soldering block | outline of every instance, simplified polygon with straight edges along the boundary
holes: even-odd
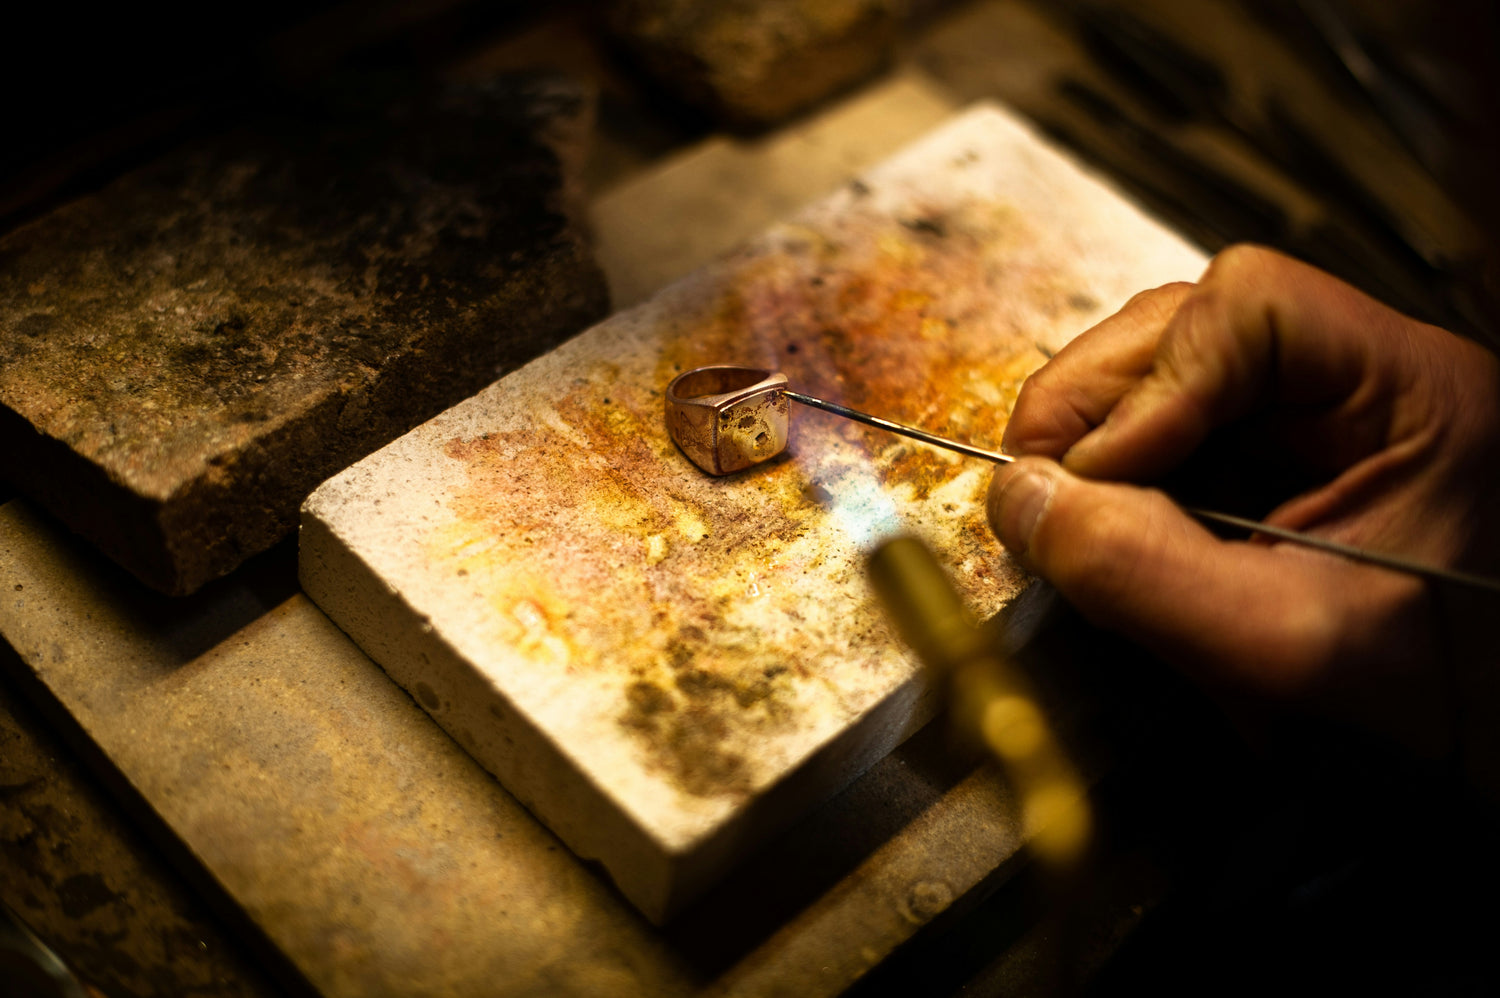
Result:
[[[674,375],[709,363],[784,371],[795,389],[994,448],[1021,382],[1061,345],[1143,288],[1199,275],[1205,258],[995,106],[979,106],[739,251],[608,320],[395,441],[319,487],[303,508],[300,567],[304,590],[446,729],[583,858],[599,860],[626,896],[654,921],[669,919],[757,845],[839,788],[926,720],[935,708],[917,668],[888,628],[863,575],[864,554],[883,537],[910,531],[928,538],[977,612],[991,615],[1022,588],[1024,577],[993,540],[982,513],[989,467],[814,410],[795,410],[792,448],[778,458],[722,479],[700,473],[667,437],[662,395]]]
[[[581,88],[552,77],[516,77],[477,87],[426,92],[365,78],[263,111],[220,135],[202,139],[0,238],[0,479],[6,478],[145,582],[169,594],[188,593],[293,531],[302,499],[326,477],[599,319],[608,309],[603,277],[567,208],[564,134],[586,126],[591,100]]]

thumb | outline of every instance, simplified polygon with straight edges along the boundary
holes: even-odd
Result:
[[[1199,677],[1286,696],[1300,694],[1327,669],[1336,652],[1338,609],[1329,602],[1331,560],[1281,548],[1219,540],[1156,490],[1078,478],[1048,459],[1028,457],[996,470],[986,505],[992,528],[1014,557],[1050,582],[1090,620],[1131,637]]]

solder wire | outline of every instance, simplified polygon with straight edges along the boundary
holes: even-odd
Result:
[[[1380,553],[1226,513],[1192,507],[1183,507],[1184,511],[1199,520],[1234,528],[1338,555],[1348,559],[1430,579],[1500,593],[1500,580],[1479,574],[1438,567],[1395,555]],[[787,398],[798,403],[964,455],[996,463],[1011,463],[1017,460],[1013,456],[942,437],[917,428],[888,420],[838,404],[790,390],[782,390]]]

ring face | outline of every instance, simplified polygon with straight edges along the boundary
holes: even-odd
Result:
[[[697,467],[714,476],[727,475],[766,460],[782,452],[788,444],[790,402],[783,393],[788,383],[784,374],[761,369],[714,365],[685,372],[671,381],[666,393],[666,422],[669,436]]]

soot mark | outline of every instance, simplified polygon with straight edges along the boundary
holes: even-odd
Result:
[[[618,722],[641,741],[653,767],[666,773],[684,792],[698,797],[746,796],[752,789],[750,768],[743,753],[731,745],[731,737],[740,730],[772,728],[788,715],[777,695],[783,692],[790,670],[782,664],[744,671],[703,668],[714,655],[700,628],[684,627],[667,647],[666,669],[656,677],[639,679],[626,688],[626,708]]]
[[[910,219],[902,219],[901,224],[912,231],[922,234],[941,238],[947,235],[947,227],[942,217],[932,216],[924,216]]]

